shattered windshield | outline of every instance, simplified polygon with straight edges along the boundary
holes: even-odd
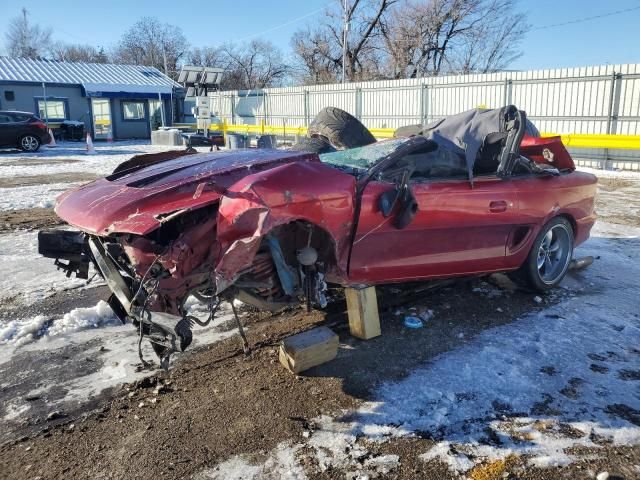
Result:
[[[393,152],[402,144],[408,140],[405,138],[381,141],[361,147],[324,154],[319,155],[321,162],[341,167],[348,167],[356,169],[368,169],[374,165],[380,160]]]

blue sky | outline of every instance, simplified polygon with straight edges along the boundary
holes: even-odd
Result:
[[[180,26],[193,46],[215,45],[231,40],[247,40],[259,35],[269,39],[286,53],[289,49],[289,40],[292,33],[306,24],[311,24],[321,16],[323,7],[335,0],[216,0],[208,2],[128,0],[113,0],[101,3],[64,0],[25,0],[13,2],[9,5],[3,1],[0,31],[3,42],[7,19],[19,14],[21,7],[25,6],[31,13],[33,22],[53,27],[55,39],[69,42],[108,46],[116,42],[122,32],[140,17],[147,15]],[[622,14],[553,28],[539,29],[542,27],[629,8],[640,7],[640,0],[520,0],[520,5],[533,28],[527,35],[523,44],[523,56],[510,67],[514,69],[531,69],[616,63],[640,63],[640,9]],[[203,4],[208,7],[208,13],[198,13]]]

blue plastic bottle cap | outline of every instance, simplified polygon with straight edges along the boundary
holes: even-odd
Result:
[[[404,320],[404,325],[408,328],[416,329],[424,327],[421,319],[417,317],[411,316],[406,316]]]

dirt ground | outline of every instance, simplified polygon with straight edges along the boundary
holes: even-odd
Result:
[[[64,223],[55,213],[53,208],[31,208],[16,210],[0,211],[0,233],[13,231],[17,229],[32,230],[38,230],[44,228],[49,228],[61,225]]]
[[[401,379],[418,366],[441,353],[463,344],[485,329],[506,323],[538,306],[530,292],[518,290],[487,299],[484,280],[474,279],[430,291],[422,283],[380,289],[380,304],[387,307],[382,313],[382,336],[367,342],[357,340],[349,335],[344,300],[337,296],[327,312],[308,313],[295,309],[273,315],[245,309],[243,316],[253,350],[248,358],[242,352],[239,338],[235,336],[185,356],[168,372],[105,393],[89,406],[66,412],[60,418],[48,420],[46,410],[12,433],[13,439],[0,447],[0,470],[6,478],[186,478],[235,454],[247,453],[259,458],[283,440],[301,437],[311,421],[321,414],[335,415],[368,399],[373,388],[385,381]],[[340,336],[341,346],[338,359],[296,376],[285,370],[277,361],[277,345],[282,338],[315,325],[328,325]],[[442,463],[420,461],[418,455],[434,444],[429,436],[395,440],[368,447],[377,455],[392,453],[400,455],[400,465],[388,478],[457,479]],[[591,461],[576,462],[570,468],[540,470],[527,468],[524,476],[502,477],[503,473],[522,463],[523,459],[513,459],[512,463],[491,467],[500,470],[500,476],[478,474],[477,478],[577,478],[584,469],[598,469],[598,463],[624,474],[630,463],[638,463],[640,449],[613,448]],[[429,307],[439,312],[426,329],[408,331],[395,313],[399,305],[405,309],[421,305],[415,299],[427,295]],[[46,300],[61,311],[80,294],[67,293],[63,299]],[[344,478],[339,470],[312,474],[311,478]],[[90,301],[107,292],[103,289],[93,289]],[[562,300],[560,295],[545,298],[546,304]],[[493,283],[505,283],[503,277],[494,277]]]

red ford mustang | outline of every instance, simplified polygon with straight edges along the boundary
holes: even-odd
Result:
[[[192,322],[203,323],[187,314],[184,302],[190,294],[210,303],[213,313],[219,301],[237,299],[261,308],[276,309],[302,301],[324,307],[326,284],[369,285],[517,270],[535,289],[544,290],[559,284],[567,271],[574,247],[587,239],[595,220],[594,203],[596,176],[575,171],[573,161],[558,137],[545,138],[525,136],[526,116],[512,106],[496,110],[475,110],[442,120],[415,132],[414,136],[387,140],[356,148],[320,154],[299,151],[245,149],[206,153],[172,152],[137,156],[119,166],[112,175],[67,192],[58,199],[56,213],[81,231],[40,231],[40,251],[69,272],[85,278],[92,262],[114,293],[108,302],[123,321],[128,318],[149,338],[166,366],[170,353],[190,344]]]

